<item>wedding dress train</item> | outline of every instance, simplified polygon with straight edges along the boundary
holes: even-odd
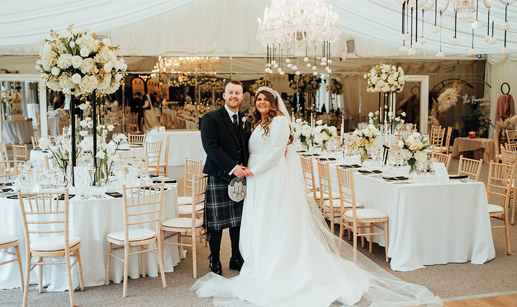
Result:
[[[290,132],[288,119],[284,116],[273,118],[268,135],[264,135],[261,126],[257,127],[250,138],[250,152],[249,167],[254,175],[247,177],[247,194],[244,204],[240,237],[240,250],[245,262],[239,276],[229,279],[210,273],[198,280],[190,290],[196,290],[199,297],[214,297],[214,306],[259,306],[284,307],[295,306],[326,307],[334,303],[347,306],[394,306],[441,305],[441,300],[422,286],[406,283],[392,276],[356,251],[347,243],[330,233],[315,204],[307,200],[299,159],[293,146],[288,146],[287,156],[285,151]],[[352,262],[354,252],[358,261]]]

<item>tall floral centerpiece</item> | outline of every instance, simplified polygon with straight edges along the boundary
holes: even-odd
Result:
[[[46,85],[54,91],[62,92],[66,95],[72,95],[70,110],[71,110],[71,130],[75,132],[75,103],[73,97],[85,94],[93,94],[93,134],[96,135],[96,117],[95,92],[102,94],[112,94],[119,88],[127,67],[124,59],[117,59],[116,52],[118,46],[113,46],[110,40],[106,38],[100,41],[95,33],[89,34],[89,27],[77,28],[71,26],[59,32],[52,30],[50,32],[51,39],[45,39],[39,51],[39,56],[36,62],[36,68],[41,74]],[[72,158],[71,165],[76,166],[76,134],[72,133]],[[97,149],[97,138],[93,139],[93,151],[95,156]]]
[[[186,105],[182,107],[182,112],[185,116],[192,117],[195,115],[196,111],[196,106],[192,104],[186,104]]]
[[[322,125],[322,121],[320,120],[316,122],[317,126],[313,129],[313,136],[314,144],[318,146],[322,146],[322,151],[327,151],[329,146],[336,141],[337,136],[337,131],[336,127],[332,126],[327,126],[326,124]]]
[[[294,124],[293,129],[295,137],[296,140],[300,141],[303,147],[308,148],[309,146],[309,141],[312,136],[313,130],[309,123],[308,122],[301,119],[297,119]]]
[[[392,124],[388,118],[388,112],[395,113],[395,94],[402,91],[407,79],[402,68],[401,67],[391,66],[387,64],[381,63],[372,68],[364,77],[368,81],[367,88],[367,92],[373,93],[378,92],[379,94],[379,110],[381,117],[381,122]],[[387,103],[390,106],[387,108]]]
[[[379,130],[372,124],[370,124],[364,128],[360,130],[358,129],[353,132],[353,136],[355,136],[355,139],[350,140],[347,145],[349,149],[356,148],[361,151],[361,164],[369,158],[369,153],[373,149],[378,147],[376,137],[380,135]]]
[[[376,113],[370,112],[368,116],[369,116],[369,124],[372,124],[376,127],[374,128],[378,128],[379,122],[379,111],[374,112]]]
[[[406,139],[403,139],[397,143],[401,150],[402,159],[406,161],[410,166],[410,173],[416,170],[416,162],[425,162],[427,159],[427,155],[425,150],[431,145],[427,144],[428,139],[422,137],[419,132],[415,132]]]
[[[269,78],[270,77],[266,77],[264,78],[260,78],[255,81],[250,87],[250,93],[254,95],[258,88],[263,87],[268,87],[272,88],[273,84]]]

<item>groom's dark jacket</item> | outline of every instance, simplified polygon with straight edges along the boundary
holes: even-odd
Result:
[[[210,175],[220,177],[229,180],[235,176],[228,173],[237,165],[247,166],[249,154],[248,141],[251,134],[250,121],[243,112],[238,112],[238,126],[235,127],[224,105],[222,108],[209,112],[203,116],[201,130],[202,143],[207,156],[204,168],[203,173]]]

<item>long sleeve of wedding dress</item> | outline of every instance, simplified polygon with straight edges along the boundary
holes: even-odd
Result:
[[[262,158],[260,162],[250,168],[253,175],[258,175],[277,164],[280,159],[284,157],[290,133],[289,124],[287,118],[284,116],[279,116],[274,118],[270,125],[269,138],[264,140],[263,146],[267,146],[266,151],[262,148],[261,152]],[[265,151],[266,155],[263,155]]]

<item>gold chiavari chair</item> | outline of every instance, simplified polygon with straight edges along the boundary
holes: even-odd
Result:
[[[512,151],[517,151],[517,143],[513,143],[513,144],[506,143],[505,146],[505,150]]]
[[[133,134],[129,133],[128,136],[128,144],[131,145],[137,145],[144,146],[145,140],[145,134]]]
[[[480,171],[481,173],[481,167],[483,163],[483,159],[479,160],[477,160],[465,158],[461,155],[459,161],[458,171],[458,175],[468,175],[470,179],[472,179],[476,181],[479,181]]]
[[[159,163],[159,171],[160,173],[163,168],[163,172],[166,178],[167,176],[168,178],[168,162],[169,152],[170,140],[170,136],[167,136],[165,149],[164,156],[164,161]]]
[[[398,130],[397,136],[398,134],[398,140],[406,139],[415,132],[417,131],[415,130]]]
[[[452,154],[436,153],[434,154],[434,158],[436,158],[438,162],[443,163],[444,163],[445,166],[448,173],[449,170],[450,164],[452,158]]]
[[[502,161],[503,164],[508,164],[513,166],[517,166],[517,152],[515,151],[511,151],[503,149],[502,149],[501,153]],[[512,214],[511,223],[513,226],[515,217],[515,212],[517,197],[517,187],[515,179],[512,184],[512,190],[509,198],[513,198],[512,207]]]
[[[339,217],[341,204],[339,199],[340,199],[339,193],[332,191],[330,171],[329,166],[327,162],[318,161],[317,163],[319,180],[319,197],[315,201],[320,203],[321,212],[323,217],[330,220],[330,229],[333,234],[334,232],[334,221],[335,217]]]
[[[373,236],[378,235],[384,235],[385,241],[385,252],[386,262],[389,262],[388,251],[389,246],[388,225],[389,218],[387,214],[379,210],[371,208],[358,208],[355,196],[353,174],[353,170],[347,170],[337,167],[341,204],[342,202],[341,213],[342,218],[340,224],[340,238],[342,238],[345,229],[353,232],[353,245],[354,249],[357,249],[357,239],[360,235],[361,239],[362,247],[364,247],[364,237],[369,235],[369,253],[372,253],[373,241]],[[382,229],[382,232],[374,232],[374,228]],[[369,232],[362,231],[359,234],[359,229],[363,230],[368,228]],[[380,226],[375,223],[382,223],[384,226]]]
[[[429,143],[432,147],[430,149],[426,149],[426,152],[431,153],[431,157],[434,157],[434,154],[438,152],[441,153],[442,151],[443,141],[446,129],[435,128],[430,136]]]
[[[18,161],[27,161],[29,158],[29,154],[26,143],[25,145],[12,145],[14,159]]]
[[[129,187],[123,186],[124,210],[124,230],[113,232],[107,235],[108,247],[108,258],[106,272],[106,285],[109,285],[111,262],[112,257],[124,263],[124,274],[123,297],[127,297],[127,286],[129,262],[129,256],[141,254],[141,267],[142,277],[145,277],[146,274],[144,253],[151,252],[158,255],[159,267],[163,287],[166,288],[166,283],[163,265],[163,247],[160,229],[164,190],[164,183],[139,186]],[[117,250],[124,250],[124,260],[113,253]],[[149,248],[144,245],[156,243],[156,248]],[[131,247],[138,247],[139,251],[129,252]],[[143,223],[149,225],[149,227],[142,227]],[[113,244],[121,247],[113,248]],[[150,226],[154,223],[154,227]]]
[[[145,143],[146,155],[149,159],[148,168],[149,172],[154,174],[159,175],[160,166],[161,150],[163,141],[161,140],[157,142],[147,142]]]
[[[304,177],[305,185],[307,189],[308,193],[307,197],[314,199],[317,203],[320,208],[321,206],[321,202],[315,200],[319,199],[319,193],[316,184],[313,165],[313,160],[309,158],[301,157],[300,156],[301,161],[303,177]]]
[[[492,226],[492,229],[497,229],[504,228],[505,232],[507,249],[507,254],[511,256],[511,250],[509,234],[508,215],[508,210],[510,195],[512,188],[512,184],[516,175],[514,173],[515,169],[514,165],[495,163],[491,161],[489,170],[487,188],[487,198],[489,210],[489,216],[504,221],[504,226]],[[491,195],[498,197],[500,197],[500,204],[498,205],[491,203],[490,198]]]
[[[40,294],[43,290],[43,265],[65,264],[67,270],[69,291],[71,306],[75,306],[74,291],[71,272],[72,268],[77,264],[79,273],[79,278],[81,290],[84,290],[83,278],[80,253],[81,238],[69,234],[69,195],[68,188],[63,191],[45,192],[39,193],[23,194],[18,189],[18,197],[24,225],[26,247],[26,262],[24,294],[23,306],[27,306],[30,275],[30,271],[39,265],[39,288]],[[64,257],[66,261],[56,261],[52,260],[43,262],[43,258],[55,258],[58,257]],[[72,263],[70,257],[74,257],[77,259]],[[32,261],[33,257],[37,258],[37,261]]]
[[[5,141],[1,141],[3,142],[0,142],[0,156],[1,160],[8,160],[8,156],[7,149]]]
[[[189,215],[192,209],[190,206],[192,203],[192,196],[189,196],[188,190],[190,190],[192,194],[193,180],[194,177],[202,175],[202,160],[196,161],[185,158],[184,184],[184,192],[182,197],[178,197],[178,213],[180,217],[187,215]],[[200,207],[195,209],[196,211],[203,212],[204,207]]]
[[[0,252],[17,257],[0,263],[0,266],[13,262],[18,261],[18,266],[20,277],[20,283],[22,291],[24,290],[24,283],[22,266],[21,255],[19,247],[20,242],[18,238],[15,236],[0,233]],[[15,249],[14,253],[7,250],[11,247]]]
[[[513,144],[517,143],[517,130],[508,130],[508,129],[506,130],[507,140],[509,144]]]
[[[31,136],[31,139],[33,147],[34,150],[41,149],[39,146],[39,139],[42,137],[37,137]]]
[[[208,176],[206,175],[201,176],[194,176],[192,179],[192,201],[189,206],[190,210],[189,214],[184,217],[174,218],[161,223],[161,235],[163,239],[163,244],[177,245],[179,253],[181,254],[181,246],[188,246],[192,248],[193,273],[193,277],[197,279],[197,257],[196,238],[203,238],[205,233],[203,226],[203,219],[198,217],[198,212],[197,208],[204,208],[205,194]],[[190,233],[191,239],[191,243],[184,243],[182,233]],[[167,242],[166,240],[171,237],[178,235],[177,242]],[[174,233],[166,237],[164,232],[172,232]]]
[[[2,160],[4,161],[0,161],[0,181],[10,181],[15,179],[18,174],[18,161],[14,160],[8,161],[10,160]]]

